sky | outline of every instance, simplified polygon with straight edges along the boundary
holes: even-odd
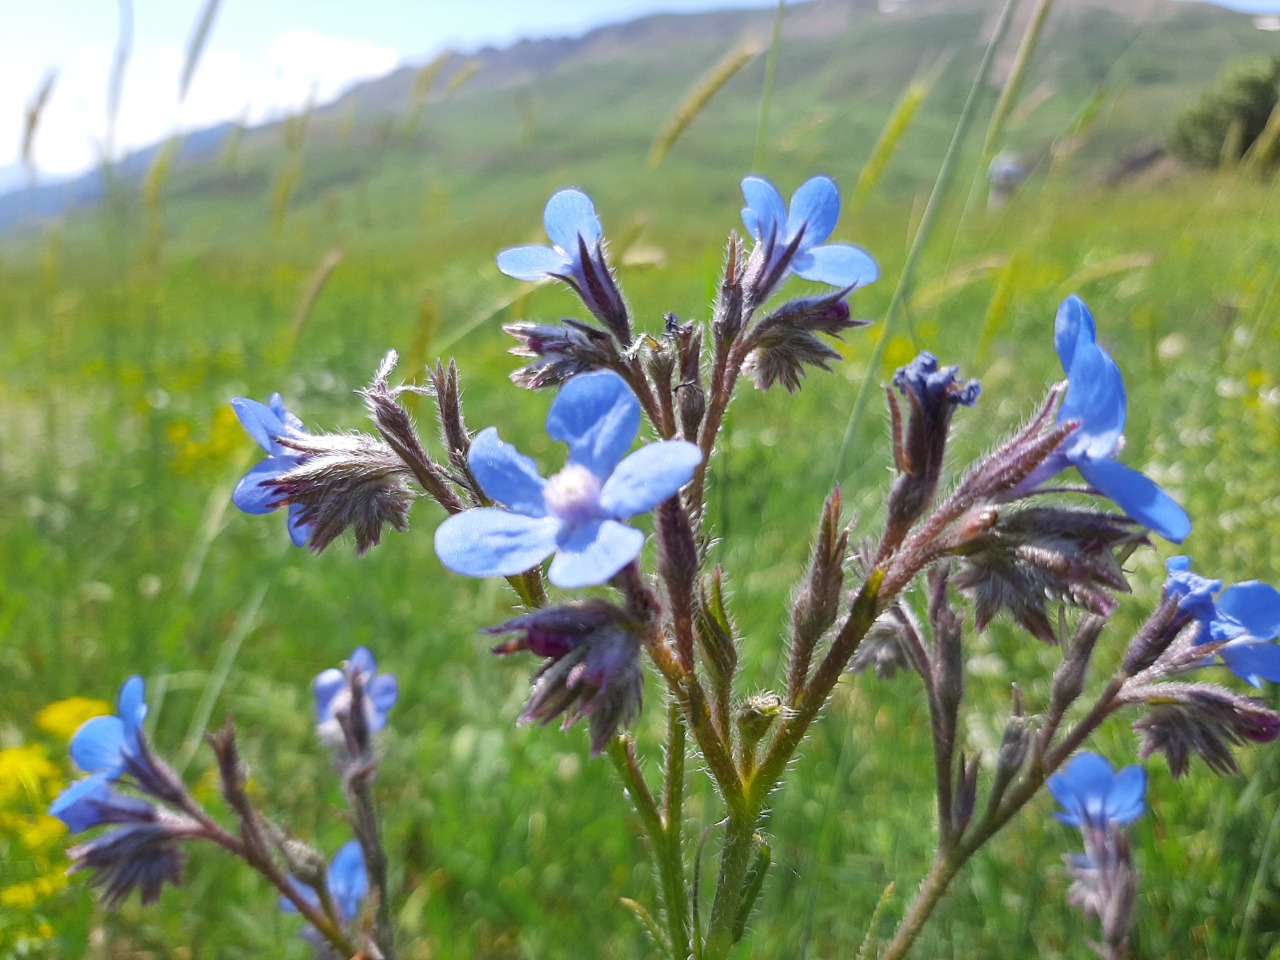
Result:
[[[88,170],[100,163],[107,145],[107,90],[119,34],[121,2],[132,6],[133,31],[112,156],[159,142],[175,132],[202,128],[224,121],[265,122],[303,108],[311,97],[323,104],[357,81],[383,75],[403,63],[421,63],[447,47],[473,50],[486,44],[505,45],[518,39],[579,34],[595,26],[660,11],[689,11],[733,7],[772,7],[778,0],[357,0],[221,0],[195,77],[185,100],[179,103],[179,82],[190,37],[208,0],[0,0],[0,191],[25,184],[27,175],[20,164],[25,112],[50,71],[57,71],[33,144],[38,178],[46,182]],[[1280,13],[1280,0],[1206,0],[1247,13]]]
[[[778,0],[362,0],[221,0],[187,99],[179,104],[179,83],[188,43],[207,0],[132,0],[133,35],[116,128],[114,156],[157,142],[177,131],[203,128],[222,121],[264,122],[304,107],[310,97],[325,103],[354,82],[383,75],[403,63],[421,63],[447,47],[471,51],[487,44],[506,45],[520,38],[575,35],[601,24],[624,21],[649,12],[773,6]],[[0,190],[26,181],[19,166],[26,110],[50,70],[57,73],[32,146],[39,179],[45,181],[92,169],[103,157],[107,130],[107,90],[119,34],[121,0],[0,0]]]

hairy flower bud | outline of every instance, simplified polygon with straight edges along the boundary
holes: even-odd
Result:
[[[100,889],[103,903],[110,908],[119,906],[134,889],[138,890],[143,905],[157,901],[165,881],[180,885],[184,856],[178,842],[181,838],[201,835],[201,828],[190,818],[159,809],[149,821],[128,824],[106,832],[83,844],[71,847],[67,852],[72,864],[70,871],[93,870],[92,885]]]
[[[1136,901],[1138,874],[1133,864],[1128,836],[1125,830],[1112,823],[1104,825],[1091,825],[1084,828],[1085,854],[1063,855],[1073,883],[1068,891],[1068,903],[1082,911],[1087,918],[1100,920],[1103,949],[1099,951],[1104,958],[1125,956],[1133,908]]]
[[[506,325],[502,328],[520,343],[509,351],[516,356],[530,358],[532,362],[509,375],[513,382],[531,389],[558,386],[573,376],[583,372],[606,368],[617,359],[617,352],[610,337],[598,329],[565,317],[561,326],[556,326],[523,322]]]
[[[385,442],[363,434],[329,434],[282,438],[279,443],[301,454],[297,465],[268,482],[278,493],[277,505],[300,505],[300,519],[310,527],[309,547],[319,553],[342,533],[350,529],[355,535],[357,556],[362,556],[380,541],[383,526],[388,525],[401,532],[408,528],[407,514],[414,497],[408,483],[413,474],[402,458]]]
[[[1136,687],[1125,692],[1126,702],[1146,704],[1148,712],[1132,725],[1142,738],[1141,756],[1145,759],[1157,751],[1163,753],[1174,779],[1187,774],[1192,754],[1197,755],[1218,775],[1236,775],[1240,772],[1230,748],[1249,742],[1270,742],[1280,736],[1280,715],[1260,700],[1238,694],[1215,684],[1185,683],[1162,683]]]
[[[790,301],[762,320],[752,334],[755,345],[743,370],[751,373],[758,389],[766,390],[780,381],[790,394],[799,390],[806,364],[828,370],[827,361],[840,359],[840,354],[817,337],[817,332],[838,338],[843,331],[865,325],[869,321],[851,319],[848,305],[844,298],[850,291],[842,290],[829,296],[818,298],[806,298]]]
[[[598,755],[619,728],[627,726],[640,712],[643,676],[640,661],[641,640],[637,626],[626,613],[605,601],[592,599],[537,611],[485,630],[491,634],[516,633],[520,636],[495,647],[494,653],[505,654],[526,650],[547,658],[533,679],[532,689],[520,719],[522,723],[536,722],[543,725],[563,714],[563,730],[584,716],[589,718],[592,756]]]
[[[696,442],[699,428],[705,415],[706,403],[701,372],[701,355],[702,335],[701,328],[692,324],[674,325],[673,333],[679,350],[679,380],[676,386],[676,397],[680,420],[681,434],[687,441]]]
[[[899,474],[889,494],[888,509],[890,527],[899,539],[928,507],[934,498],[942,469],[952,416],[958,405],[974,406],[982,389],[977,380],[966,381],[958,376],[959,366],[939,367],[937,358],[932,353],[922,352],[907,366],[898,368],[891,383],[902,395],[908,406],[905,426],[897,400],[890,391],[888,397],[892,416],[894,458]]]
[[[769,730],[785,713],[782,698],[772,693],[762,693],[750,697],[738,707],[736,718],[744,753],[750,755]]]
[[[983,629],[1000,610],[1007,610],[1018,624],[1048,645],[1059,642],[1046,610],[1051,601],[1060,600],[1101,616],[1109,616],[1117,604],[1111,592],[1129,592],[1116,552],[1146,539],[1142,530],[1125,518],[1093,510],[1052,507],[1032,507],[1019,510],[1004,510],[990,529],[967,544],[955,585],[974,602],[976,628]]]

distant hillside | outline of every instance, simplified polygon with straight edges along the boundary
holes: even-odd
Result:
[[[281,123],[246,131],[232,152],[221,149],[235,128],[228,124],[186,136],[168,194],[174,202],[245,201],[246,224],[283,198],[294,207],[328,197],[330,203],[358,184],[366,197],[447,185],[450,190],[494,190],[496,181],[532,177],[541,185],[549,170],[572,169],[574,183],[600,176],[610,190],[636,188],[650,139],[693,81],[743,38],[768,42],[774,17],[770,9],[653,16],[592,31],[581,37],[530,41],[451,58],[425,100],[415,88],[420,68],[404,68],[354,87],[309,118],[303,153],[289,161]],[[912,189],[931,176],[994,20],[1001,0],[879,0],[813,0],[788,5],[772,119],[775,164],[792,162],[854,172],[910,79],[943,57],[948,69],[914,124],[885,188]],[[1084,143],[1084,159],[1103,164],[1164,138],[1174,118],[1232,57],[1274,51],[1275,38],[1252,28],[1249,18],[1213,7],[1158,0],[1059,0],[1009,132],[1009,145],[1036,155],[1078,121],[1086,104],[1098,98]],[[763,71],[762,57],[738,75],[707,107],[664,167],[670,171],[749,166],[753,152]],[[70,211],[101,198],[105,181],[98,172],[69,183],[0,196],[0,229]],[[140,180],[160,148],[131,155],[114,172],[126,184]],[[236,216],[234,207],[218,208],[215,216]],[[1020,32],[1014,28],[1005,61]],[[282,187],[283,168],[295,168]]]

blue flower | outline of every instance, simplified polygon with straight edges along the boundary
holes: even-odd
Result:
[[[364,691],[363,706],[367,730],[371,733],[376,733],[385,727],[387,714],[398,700],[398,680],[393,674],[378,674],[376,661],[371,651],[362,646],[354,651],[342,669],[330,668],[319,673],[313,681],[318,727],[326,740],[333,738],[342,741],[337,717],[350,708],[352,682],[358,678]]]
[[[363,853],[359,844],[355,839],[344,844],[329,862],[326,878],[327,889],[336,906],[341,922],[348,923],[358,915],[361,901],[368,891],[368,878]],[[302,899],[318,908],[321,904],[316,891],[290,878],[294,888]],[[287,898],[280,898],[280,908],[295,913],[297,909]]]
[[[173,773],[157,761],[147,745],[142,727],[147,711],[144,682],[139,675],[127,679],[120,689],[116,716],[100,716],[89,719],[77,730],[70,743],[70,756],[81,769],[92,775],[89,779],[105,784],[128,774],[143,791],[162,800],[175,800],[181,796],[181,788],[174,783]],[[82,798],[102,797],[85,780],[71,786],[64,794],[78,789],[84,792],[84,797],[74,794],[65,801],[67,806],[76,805]]]
[[[1216,653],[1233,673],[1256,688],[1261,687],[1261,680],[1280,682],[1280,646],[1275,642],[1280,636],[1280,591],[1259,581],[1240,582],[1222,590],[1222,581],[1205,578],[1190,572],[1190,559],[1184,555],[1168,559],[1165,589],[1168,595],[1177,598],[1179,610],[1200,623],[1194,644],[1224,643]]]
[[[498,269],[515,280],[536,281],[550,278],[573,279],[580,287],[584,281],[583,246],[590,252],[602,239],[602,229],[591,199],[583,192],[572,188],[561,190],[551,196],[544,210],[544,225],[553,247],[530,245],[503,249],[497,256]]]
[[[271,395],[268,405],[246,398],[236,398],[231,401],[235,413],[250,436],[268,453],[268,457],[249,470],[235,487],[232,499],[236,506],[246,513],[261,515],[272,512],[283,504],[283,495],[271,483],[299,465],[305,455],[284,445],[280,440],[308,436],[300,420],[284,408],[281,396],[276,393]],[[311,525],[302,520],[303,504],[294,503],[289,506],[287,523],[292,542],[299,547],[305,545],[311,533]]]
[[[754,175],[743,178],[742,189],[746,204],[742,211],[743,225],[762,248],[765,260],[761,281],[756,291],[756,300],[761,301],[790,272],[805,279],[844,288],[865,285],[878,279],[877,263],[864,251],[848,244],[823,244],[835,228],[840,212],[840,197],[835,183],[826,176],[814,177],[802,184],[793,196],[788,212],[779,193],[769,180]]]
[[[1146,772],[1140,765],[1131,765],[1114,774],[1109,763],[1098,754],[1086,751],[1078,754],[1061,770],[1047,778],[1047,787],[1063,809],[1055,812],[1055,817],[1065,825],[1081,828],[1106,829],[1110,824],[1127,825],[1143,814],[1145,808]]]
[[[1121,373],[1111,357],[1097,344],[1095,322],[1084,302],[1074,294],[1060,304],[1055,323],[1055,346],[1068,379],[1068,390],[1058,414],[1058,423],[1075,422],[1079,426],[1028,480],[1030,486],[1073,465],[1088,484],[1117,504],[1130,518],[1172,542],[1180,543],[1190,533],[1191,523],[1185,511],[1149,477],[1114,460],[1123,447],[1123,430],[1126,413],[1126,396]]]
[[[618,374],[606,371],[575,376],[561,390],[547,414],[547,431],[552,438],[568,444],[568,465],[548,480],[540,476],[533,461],[499,439],[496,428],[485,429],[473,441],[467,458],[473,475],[488,496],[504,506],[464,511],[445,520],[435,532],[436,552],[444,565],[455,572],[477,577],[517,575],[555,554],[548,576],[557,587],[574,588],[605,583],[641,552],[645,534],[620,521],[651,509],[676,493],[691,477],[702,456],[697,446],[682,440],[649,443],[623,459],[638,432],[641,408],[633,393]]]

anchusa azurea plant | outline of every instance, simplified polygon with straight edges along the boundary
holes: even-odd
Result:
[[[792,593],[781,674],[771,680],[744,668],[743,648],[768,642],[743,630],[729,597],[742,572],[723,568],[706,494],[732,399],[742,382],[789,395],[841,356],[830,342],[858,328],[847,301],[878,275],[874,259],[855,246],[828,242],[839,217],[839,192],[825,176],[803,183],[788,205],[765,178],[743,180],[745,243],[732,233],[708,322],[666,317],[661,329],[638,330],[611,264],[594,204],[578,189],[554,193],[543,218],[551,246],[517,246],[498,253],[499,269],[519,281],[559,280],[581,301],[586,313],[554,323],[512,323],[517,386],[546,392],[546,434],[566,451],[542,468],[491,425],[473,434],[463,414],[458,366],[437,361],[423,385],[392,385],[392,352],[363,391],[372,433],[310,434],[274,394],[268,402],[232,401],[244,426],[267,455],[235,488],[234,502],[250,514],[286,509],[292,539],[319,553],[348,530],[362,555],[388,527],[404,531],[412,504],[425,497],[441,509],[433,540],[442,566],[462,576],[505,579],[513,592],[511,617],[485,628],[499,656],[530,654],[538,661],[520,722],[586,724],[589,750],[614,764],[654,859],[660,904],[634,907],[664,957],[724,960],[744,938],[770,862],[767,806],[838,683],[851,672],[909,673],[931,718],[937,841],[933,863],[881,957],[906,957],[951,882],[975,853],[1046,788],[1059,803],[1058,820],[1081,831],[1085,852],[1067,857],[1071,902],[1098,923],[1097,953],[1110,959],[1126,954],[1139,877],[1125,828],[1145,811],[1147,778],[1142,766],[1113,767],[1081,746],[1112,715],[1129,712],[1143,760],[1159,752],[1176,778],[1198,757],[1216,773],[1236,772],[1235,748],[1280,735],[1280,716],[1265,703],[1211,677],[1219,664],[1252,686],[1280,679],[1280,592],[1257,582],[1226,587],[1191,573],[1187,558],[1172,559],[1158,605],[1130,638],[1108,626],[1130,584],[1125,562],[1155,536],[1180,544],[1190,533],[1189,517],[1157,483],[1122,461],[1125,385],[1083,300],[1069,296],[1046,329],[1066,373],[1022,427],[958,472],[947,469],[951,425],[985,400],[979,383],[925,352],[897,371],[886,388],[894,469],[879,531],[854,528],[836,487],[819,506],[809,561]],[[218,823],[155,755],[143,731],[142,681],[132,678],[121,692],[120,717],[91,721],[76,737],[71,754],[88,775],[53,806],[72,829],[110,828],[71,853],[115,903],[137,888],[145,901],[181,874],[183,843],[208,839],[260,870],[329,950],[390,959],[398,947],[373,786],[378,744],[400,689],[364,648],[315,678],[316,726],[341,776],[355,838],[329,860],[263,815],[250,801],[231,726],[211,736],[234,827]],[[974,636],[998,617],[1061,653],[1051,676],[1019,678],[998,747],[986,757],[967,740],[966,665]],[[647,705],[666,714],[661,755],[648,763],[630,729]],[[432,398],[441,439],[430,454],[403,401],[407,391]],[[684,802],[693,778],[708,777],[719,807],[698,824]],[[792,276],[828,289],[782,300]]]

